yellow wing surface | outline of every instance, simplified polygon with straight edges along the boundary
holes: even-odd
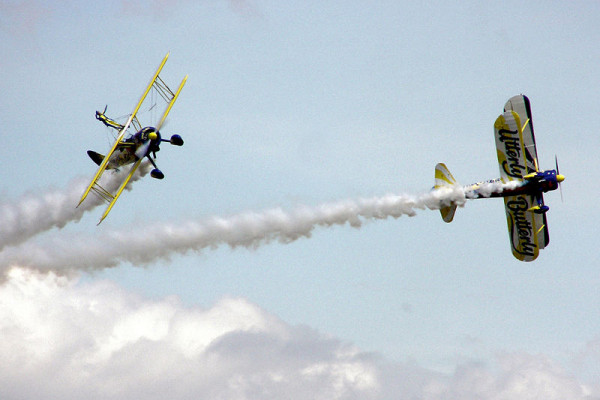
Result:
[[[537,156],[530,112],[527,98],[523,95],[514,97],[507,103],[508,109],[495,120],[494,129],[500,173],[503,182],[517,181],[522,182],[524,176],[537,170]],[[547,244],[549,239],[545,214],[538,214],[529,210],[537,204],[536,196],[523,194],[504,198],[507,221],[512,253],[518,259],[524,261],[533,261]],[[524,123],[515,108],[521,111],[526,117]]]
[[[495,138],[497,150],[497,154],[501,178],[505,183],[514,180],[523,180],[523,177],[528,173],[525,155],[524,142],[520,117],[515,111],[506,111],[496,119],[494,126]]]
[[[510,98],[506,103],[504,107],[504,111],[514,111],[519,115],[522,133],[521,135],[523,152],[527,173],[538,171],[538,163],[536,146],[534,134],[530,102],[527,96],[523,95],[517,95]]]
[[[545,223],[545,216],[528,210],[537,204],[534,196],[528,195],[518,195],[504,198],[508,229],[511,246],[511,251],[516,258],[522,261],[532,261],[536,259],[539,254],[539,250],[545,247],[546,243],[546,239],[547,227]]]
[[[163,68],[169,56],[168,52],[163,59],[130,116],[124,126],[119,133],[109,152],[105,156],[91,182],[84,192],[78,204],[79,207],[91,191],[93,191],[109,203],[99,223],[107,216],[125,187],[141,163],[142,159],[137,160],[132,166],[129,173],[119,188],[114,194],[104,189],[99,183],[101,177],[107,167],[108,163],[116,149],[123,144],[123,137],[131,124],[138,129],[142,127],[137,119],[137,114],[139,110],[150,91],[154,88],[162,97],[167,102],[167,106],[156,128],[158,130],[160,129],[171,109],[178,97],[187,79],[187,75],[185,76],[176,92],[172,92],[159,75]]]
[[[143,160],[143,158],[140,158],[133,164],[127,177],[123,181],[118,189],[114,195],[109,194],[110,197],[109,204],[107,207],[98,223],[98,225],[104,220],[109,213],[124,189]]]

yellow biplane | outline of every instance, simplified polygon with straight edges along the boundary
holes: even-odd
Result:
[[[161,142],[167,142],[177,146],[183,146],[183,141],[180,135],[174,135],[169,139],[161,139],[160,130],[179,95],[188,77],[186,74],[175,93],[168,87],[159,75],[169,56],[168,53],[162,61],[136,106],[124,126],[106,116],[104,112],[96,111],[96,118],[107,126],[119,132],[115,141],[110,150],[105,156],[89,150],[88,155],[99,167],[91,182],[84,192],[77,207],[83,202],[91,191],[100,196],[108,205],[98,224],[104,220],[139,166],[145,157],[155,166],[150,175],[157,179],[163,179],[164,175],[157,167],[153,158],[155,158]],[[143,127],[139,121],[137,115],[148,94],[154,89],[167,104],[165,111],[156,126]],[[132,164],[128,174],[116,191],[112,193],[101,186],[99,180],[106,169],[117,169],[128,164]],[[128,130],[133,127],[137,133],[126,135]]]
[[[540,250],[545,248],[549,242],[549,235],[546,214],[549,208],[544,202],[544,193],[558,189],[566,177],[560,174],[556,157],[554,170],[540,170],[539,166],[533,127],[530,100],[524,95],[520,94],[510,98],[505,105],[504,112],[495,120],[494,127],[497,155],[501,178],[478,183],[463,187],[467,199],[503,197],[504,201],[511,248],[514,257],[522,261],[534,261],[538,256]],[[458,184],[444,163],[438,163],[435,168],[435,188],[451,187]],[[457,203],[450,203],[440,210],[443,220],[448,223],[452,221],[457,207]],[[485,185],[494,183],[511,184],[498,191],[491,191]]]

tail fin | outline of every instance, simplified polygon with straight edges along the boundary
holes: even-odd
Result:
[[[453,186],[458,184],[444,163],[438,163],[435,168],[435,184],[434,188],[436,189],[449,186]],[[457,204],[453,204],[441,208],[440,211],[442,217],[445,222],[449,223],[453,220],[455,212],[457,208]]]

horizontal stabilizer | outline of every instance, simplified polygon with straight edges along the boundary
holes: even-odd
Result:
[[[435,184],[434,188],[436,189],[458,185],[458,184],[446,166],[442,163],[438,163],[435,168]],[[445,222],[449,223],[453,220],[457,205],[453,203],[440,209],[441,216]]]
[[[86,152],[88,155],[96,165],[100,165],[102,162],[104,158],[104,155],[98,153],[90,150]]]
[[[457,204],[452,204],[451,206],[443,207],[440,210],[441,215],[443,219],[446,223],[448,223],[452,222],[455,213],[457,208]]]

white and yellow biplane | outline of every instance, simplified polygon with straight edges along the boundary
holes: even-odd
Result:
[[[473,199],[477,198],[498,197],[504,198],[507,221],[512,253],[520,261],[533,261],[538,257],[539,251],[548,245],[549,237],[546,213],[550,208],[544,204],[543,193],[557,189],[565,177],[559,173],[557,159],[555,170],[539,170],[529,98],[523,95],[517,95],[508,100],[504,108],[504,113],[497,118],[494,125],[496,146],[501,178],[466,186],[464,188],[466,198]],[[435,167],[435,189],[458,184],[445,165],[441,163]],[[450,223],[453,219],[457,204],[451,204],[440,210],[444,221]],[[488,184],[500,183],[507,184],[512,183],[512,185],[502,185],[501,190],[492,191],[483,188]]]
[[[88,155],[99,167],[91,182],[84,192],[77,207],[83,202],[91,191],[100,196],[108,205],[98,224],[104,220],[139,166],[145,157],[155,166],[150,175],[157,179],[163,179],[164,175],[157,167],[153,158],[155,158],[161,142],[167,142],[177,146],[183,146],[183,141],[180,135],[174,135],[169,139],[162,139],[160,131],[171,109],[178,97],[188,77],[187,74],[182,80],[177,90],[173,92],[159,76],[169,56],[168,53],[162,61],[133,111],[124,125],[122,125],[106,116],[104,112],[96,111],[96,118],[107,126],[119,132],[109,152],[105,156],[89,150]],[[139,111],[147,96],[151,91],[155,91],[166,102],[166,108],[156,126],[149,126],[143,127],[137,117]],[[128,174],[125,178],[116,192],[112,193],[101,186],[99,180],[106,169],[116,169],[132,163]],[[134,128],[136,133],[126,135],[130,128]]]

